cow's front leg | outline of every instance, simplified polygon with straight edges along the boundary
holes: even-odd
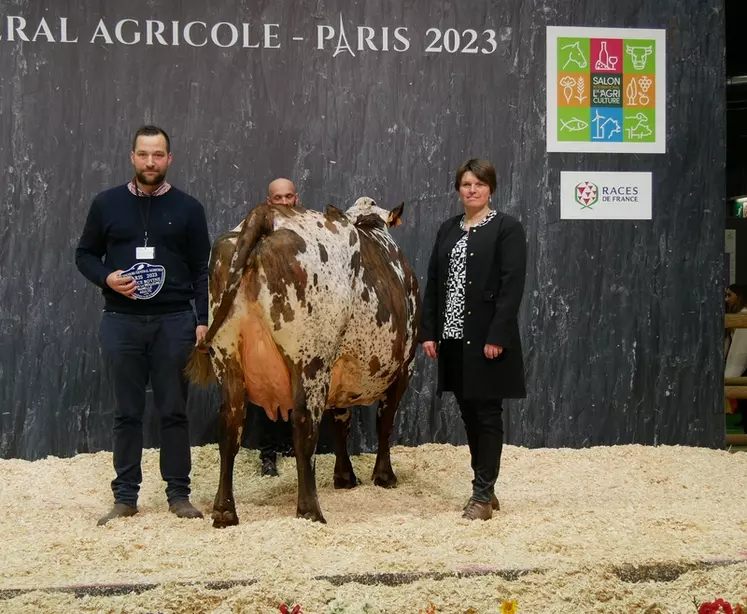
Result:
[[[244,399],[243,388],[234,387],[233,394],[224,392],[224,399],[221,405],[220,414],[220,428],[219,445],[221,462],[219,484],[214,503],[212,515],[214,528],[223,528],[233,525],[237,525],[239,521],[236,511],[233,493],[233,474],[235,458],[240,446],[246,409]]]
[[[361,482],[355,474],[348,451],[347,445],[351,423],[351,413],[350,409],[333,409],[332,414],[335,448],[336,460],[334,470],[334,487],[337,489],[351,489],[361,484]]]
[[[400,401],[407,387],[409,380],[407,369],[403,367],[402,374],[390,385],[377,409],[377,424],[378,446],[376,461],[372,475],[372,479],[375,485],[386,488],[394,488],[397,483],[397,478],[392,468],[390,454],[391,438],[396,412]]]

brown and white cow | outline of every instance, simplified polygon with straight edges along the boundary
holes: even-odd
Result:
[[[390,212],[379,207],[369,198],[360,198],[344,213],[330,205],[324,213],[306,209],[261,205],[251,211],[239,228],[216,239],[211,255],[210,286],[210,325],[205,344],[210,347],[210,355],[194,352],[189,377],[205,385],[211,376],[216,376],[222,390],[220,451],[221,457],[220,481],[212,515],[215,528],[239,523],[232,491],[234,459],[240,445],[245,413],[245,397],[263,408],[271,419],[291,419],[298,476],[297,516],[325,522],[317,497],[314,460],[319,424],[325,410],[334,410],[336,459],[334,477],[335,488],[352,488],[358,484],[347,450],[351,406],[379,403],[377,414],[378,451],[372,479],[377,486],[394,487],[397,481],[390,462],[390,438],[397,406],[411,378],[421,302],[415,275],[387,229],[400,223],[403,204]]]

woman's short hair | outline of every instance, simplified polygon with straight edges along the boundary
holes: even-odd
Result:
[[[736,295],[737,299],[734,305],[729,310],[730,313],[739,313],[743,308],[747,307],[747,286],[742,284],[730,284],[727,289]]]
[[[456,173],[454,186],[456,191],[459,191],[462,177],[466,172],[471,172],[481,181],[485,183],[489,186],[491,195],[495,192],[497,184],[495,168],[490,161],[482,159],[472,158],[463,163],[457,170]]]

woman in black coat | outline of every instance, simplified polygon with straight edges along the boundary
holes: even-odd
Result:
[[[420,337],[427,355],[438,360],[438,394],[448,390],[455,394],[466,429],[474,476],[472,496],[464,509],[464,518],[488,520],[499,506],[494,490],[499,471],[503,440],[502,399],[525,397],[524,369],[517,316],[524,289],[526,258],[525,233],[519,220],[490,208],[490,198],[496,188],[496,174],[493,165],[485,160],[469,159],[456,171],[455,185],[465,213],[446,220],[439,229],[429,263],[428,278],[425,293]]]

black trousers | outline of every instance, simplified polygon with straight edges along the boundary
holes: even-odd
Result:
[[[483,502],[490,502],[494,494],[495,485],[499,474],[503,440],[502,399],[469,399],[469,392],[463,389],[463,373],[462,340],[443,340],[439,345],[439,360],[444,362],[444,390],[454,392],[465,426],[471,457],[471,464],[473,472],[473,488],[472,499]]]
[[[251,408],[259,413],[257,420],[258,438],[257,442],[261,460],[267,458],[276,459],[278,453],[287,456],[292,455],[293,450],[292,431],[291,421],[285,422],[279,415],[277,421],[273,422],[265,413],[264,409],[255,407],[250,405]]]
[[[146,397],[146,387],[150,379],[156,409],[160,415],[161,438],[160,459],[161,476],[167,484],[166,493],[169,503],[189,497],[191,461],[188,422],[186,407],[188,386],[184,371],[195,342],[196,319],[191,310],[161,315],[138,315],[104,312],[99,331],[99,336],[108,373],[113,382],[115,398],[115,410],[113,432],[113,461],[116,477],[111,483],[115,502],[136,506],[142,476],[143,420]]]

